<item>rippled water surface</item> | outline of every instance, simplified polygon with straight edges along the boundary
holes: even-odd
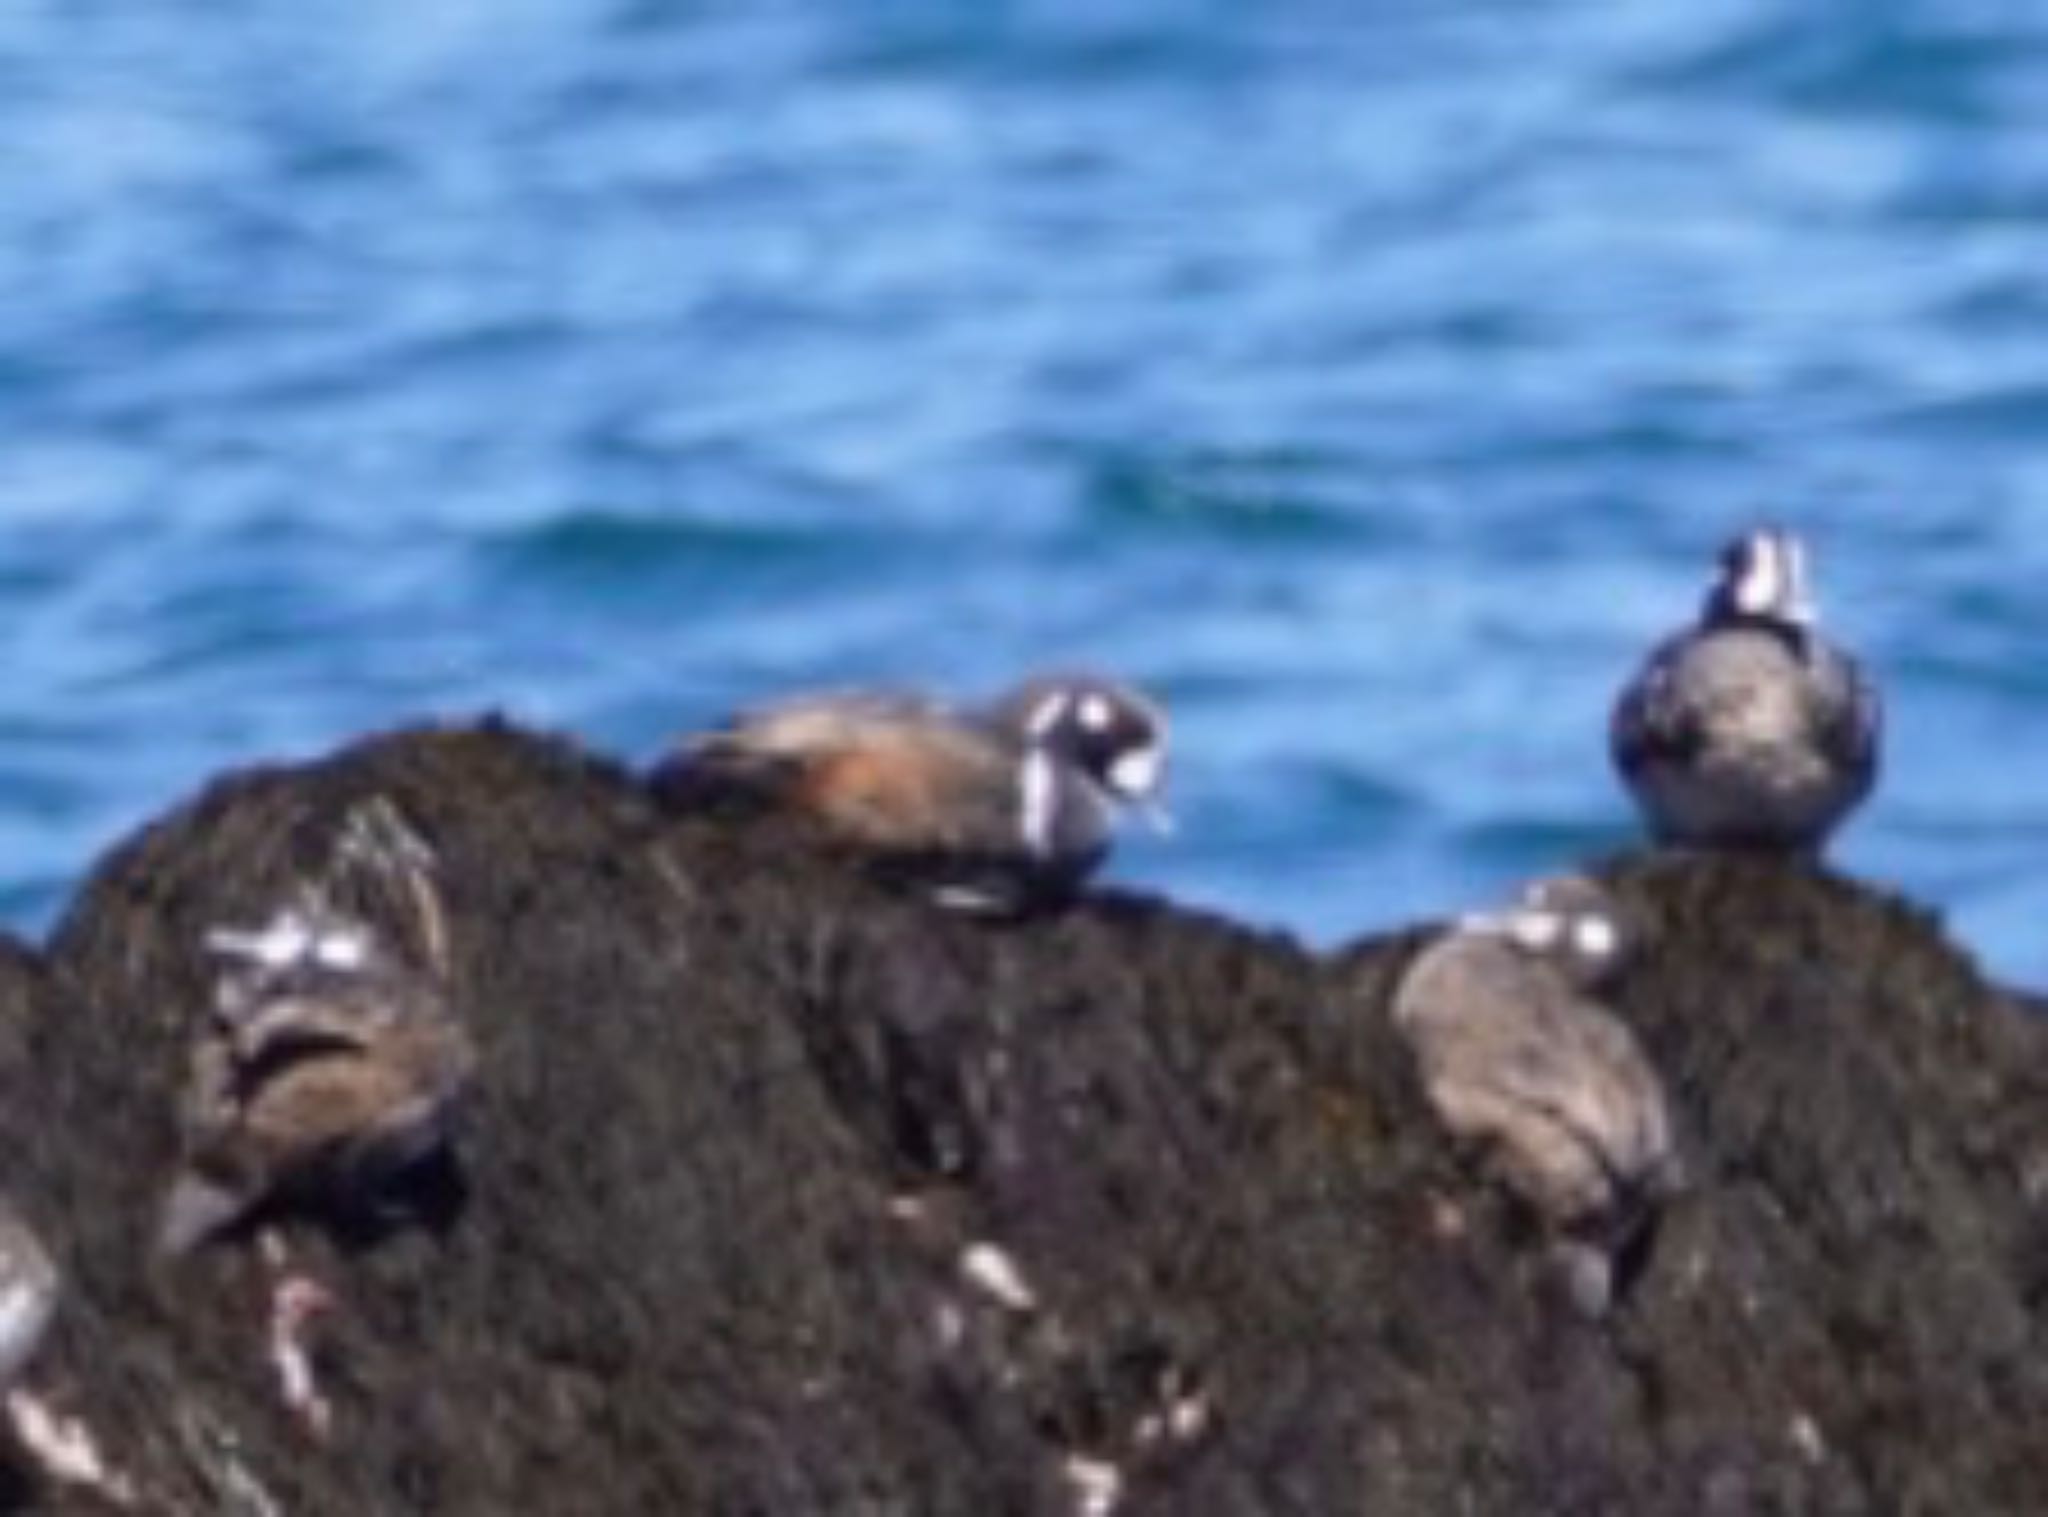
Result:
[[[746,697],[816,683],[890,678],[981,691],[1032,665],[1086,658],[1154,684],[1178,717],[1178,838],[1127,847],[1121,874],[1321,939],[1474,902],[1514,877],[1629,836],[1603,737],[1611,691],[1648,642],[1690,611],[1719,538],[1760,514],[1808,529],[1831,623],[1882,675],[1894,718],[1885,788],[1843,840],[1842,861],[1940,903],[2001,971],[2048,977],[2048,9],[2014,0],[1647,1],[747,0],[360,0],[350,7],[16,0],[0,23],[0,571],[12,651],[0,697],[0,904],[23,927],[44,922],[100,848],[228,764],[316,752],[362,729],[497,706],[637,757]]]

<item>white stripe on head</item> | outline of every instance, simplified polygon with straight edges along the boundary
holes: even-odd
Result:
[[[1784,544],[1777,533],[1767,531],[1750,534],[1744,541],[1738,557],[1737,576],[1731,588],[1731,599],[1736,610],[1746,616],[1768,618],[1777,616],[1787,600],[1790,589]]]
[[[1076,698],[1070,690],[1059,690],[1046,696],[1031,711],[1026,724],[1027,735],[1035,742],[1042,742],[1066,717]]]
[[[1801,627],[1811,626],[1816,617],[1808,589],[1805,549],[1802,540],[1789,531],[1773,528],[1755,531],[1744,537],[1736,559],[1734,578],[1728,587],[1730,604],[1739,615]]]

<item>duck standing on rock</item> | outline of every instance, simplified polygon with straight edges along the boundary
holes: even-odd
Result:
[[[1723,550],[1720,572],[1696,624],[1663,642],[1624,689],[1613,712],[1611,754],[1658,844],[1810,857],[1818,854],[1835,828],[1868,795],[1877,777],[1882,720],[1879,696],[1854,658],[1821,637],[1807,583],[1804,544],[1783,528],[1748,531]]]
[[[656,798],[677,809],[737,802],[802,819],[827,837],[887,864],[921,884],[940,905],[965,911],[1007,913],[1066,898],[1096,869],[1108,852],[1116,814],[1127,808],[1163,820],[1157,801],[1165,778],[1167,728],[1158,706],[1124,684],[1091,674],[1034,677],[984,709],[961,710],[921,696],[885,691],[844,691],[802,696],[737,714],[724,728],[691,740],[654,770],[650,783]]]
[[[1543,1225],[1574,1301],[1590,1315],[1600,1315],[1612,1297],[1615,1260],[1645,1236],[1657,1202],[1677,1187],[1679,1166],[1663,1085],[1629,1028],[1592,996],[1621,961],[1626,945],[1620,915],[1601,886],[1581,876],[1563,876],[1534,883],[1506,913],[1468,917],[1428,945],[1409,967],[1395,993],[1391,1015],[1415,1057],[1420,1082],[1433,1111],[1455,1137],[1480,1147],[1495,1172]]]

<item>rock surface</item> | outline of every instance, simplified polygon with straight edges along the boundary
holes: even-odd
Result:
[[[1431,1123],[1385,1001],[1423,930],[1364,941],[1333,957],[1155,901],[1104,893],[1055,918],[1013,925],[951,918],[894,895],[769,824],[660,816],[625,773],[564,743],[492,724],[376,737],[315,764],[234,774],[108,856],[38,958],[0,954],[0,1132],[9,1183],[64,1265],[72,1289],[32,1383],[87,1427],[147,1511],[337,1513],[2035,1513],[2048,1510],[2044,1032],[1915,909],[1847,881],[1749,861],[1629,857],[1604,866],[1644,944],[1613,996],[1667,1081],[1690,1174],[1611,1317],[1591,1324],[1547,1289],[1525,1219]],[[393,804],[437,855],[456,993],[482,1057],[457,1142],[464,1174],[439,1227],[343,1241],[287,1227],[293,1258],[339,1298],[313,1339],[335,1426],[321,1444],[285,1411],[266,1352],[265,1273],[253,1247],[219,1246],[167,1263],[148,1244],[176,1155],[175,1093],[208,983],[207,929],[258,920],[326,855],[349,808],[374,796]],[[105,1511],[106,1500],[40,1476],[15,1449],[0,1509]]]

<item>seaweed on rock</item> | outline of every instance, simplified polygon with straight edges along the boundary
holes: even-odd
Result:
[[[1624,860],[1608,871],[1647,948],[1615,994],[1670,1084],[1696,1186],[1675,1208],[1634,1291],[1597,1326],[1542,1291],[1518,1217],[1434,1130],[1385,1005],[1419,930],[1319,959],[1286,940],[1146,899],[1106,892],[1029,922],[967,921],[890,892],[765,819],[662,815],[624,772],[563,742],[488,723],[374,737],[317,763],[230,775],[107,857],[56,933],[8,1135],[35,1134],[22,1167],[77,1285],[42,1373],[157,1510],[315,1512],[1632,1512],[2048,1509],[2038,1328],[2039,1037],[1919,915],[1845,882],[1754,865]],[[262,1271],[251,1250],[220,1246],[168,1264],[147,1247],[174,1148],[185,1038],[207,991],[206,930],[257,921],[331,850],[343,818],[380,796],[436,854],[455,995],[481,1058],[456,1145],[467,1189],[444,1226],[360,1243],[293,1227],[292,1248],[342,1299],[315,1343],[337,1425],[314,1446],[282,1408],[263,1346]]]

